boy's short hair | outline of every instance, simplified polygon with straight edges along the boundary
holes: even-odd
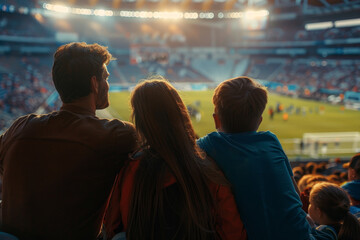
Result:
[[[227,80],[219,84],[215,90],[213,97],[213,103],[215,106],[215,112],[218,116],[221,122],[222,128],[225,132],[233,133],[251,131],[257,130],[258,124],[267,103],[267,91],[265,87],[261,85],[251,78],[243,76]]]

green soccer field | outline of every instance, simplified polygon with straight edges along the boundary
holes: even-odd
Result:
[[[341,109],[341,106],[322,103],[321,102],[311,101],[270,94],[268,104],[263,116],[263,120],[259,130],[269,130],[277,135],[284,147],[286,139],[298,138],[302,138],[303,133],[324,132],[349,132],[360,131],[360,111]],[[213,111],[212,98],[213,90],[209,91],[192,91],[180,92],[185,103],[194,105],[196,101],[200,102],[199,109],[201,113],[201,120],[197,121],[193,118],[193,125],[197,134],[201,137],[215,130],[212,115]],[[129,92],[112,92],[110,95],[111,107],[108,109],[113,116],[128,121],[130,117]],[[289,108],[292,104],[293,108],[289,115],[288,120],[284,121],[282,117],[282,113],[275,113],[273,120],[270,120],[268,110],[271,105],[274,109],[278,103],[282,104],[285,109]]]

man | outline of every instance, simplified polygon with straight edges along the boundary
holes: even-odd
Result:
[[[54,62],[52,70],[53,81],[63,103],[61,110],[44,115],[31,114],[20,118],[0,137],[0,172],[3,180],[2,225],[2,230],[13,234],[21,239],[96,239],[99,232],[107,201],[116,175],[120,169],[124,160],[128,158],[128,154],[136,148],[136,136],[133,124],[116,120],[100,119],[95,116],[96,109],[104,109],[109,105],[108,96],[109,85],[107,79],[109,75],[106,66],[112,58],[106,47],[97,44],[75,43],[60,46],[54,56]]]

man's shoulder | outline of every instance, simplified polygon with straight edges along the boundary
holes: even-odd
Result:
[[[98,123],[93,125],[95,125],[99,124],[98,129],[95,131],[100,131],[107,135],[111,135],[115,137],[122,137],[126,136],[131,137],[136,135],[136,131],[134,126],[131,122],[124,121],[117,119],[98,119]]]
[[[98,119],[96,120],[104,126],[109,127],[121,128],[125,128],[131,130],[135,130],[135,129],[134,125],[130,122],[125,121],[118,119]]]
[[[22,136],[22,135],[26,135],[25,133],[29,130],[34,129],[34,125],[33,122],[37,119],[41,117],[42,115],[32,114],[30,114],[19,117],[13,123],[0,137],[0,145],[3,150],[9,146],[6,144],[9,144],[14,140]]]
[[[27,120],[36,119],[40,119],[48,117],[51,114],[39,114],[32,113],[25,115],[21,116],[14,121],[13,125],[17,123],[20,123]]]
[[[114,144],[114,146],[118,146],[119,150],[121,148],[127,151],[131,152],[135,150],[137,146],[137,136],[135,128],[133,124],[129,122],[116,119],[98,119],[101,123],[102,127],[97,130],[97,136],[102,136],[103,140],[101,141],[106,144],[110,145]]]
[[[13,133],[17,131],[19,129],[24,130],[25,127],[30,123],[32,123],[44,118],[45,118],[49,115],[48,114],[44,115],[40,115],[32,113],[31,114],[25,115],[20,117],[16,119],[7,131],[7,133]]]
[[[123,133],[128,132],[132,133],[136,131],[132,123],[124,121],[118,119],[114,119],[100,118],[94,115],[79,114],[69,111],[58,111],[60,112],[55,112],[51,114],[52,121],[49,122],[50,125],[59,125],[67,129],[75,128],[81,131],[88,131],[90,135],[91,132],[98,134],[113,135],[119,134],[119,132]]]
[[[90,139],[100,139],[105,140],[107,137],[109,141],[115,141],[119,137],[123,138],[124,136],[129,140],[135,139],[135,129],[132,123],[115,119],[100,119],[95,116],[82,116],[64,111],[56,111],[46,114],[28,114],[17,119],[8,130],[8,135],[17,135],[22,137],[31,136],[31,138],[38,137],[46,137],[51,136],[54,138],[62,138],[81,139],[85,138]]]

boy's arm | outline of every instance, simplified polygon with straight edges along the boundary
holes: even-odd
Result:
[[[300,196],[300,192],[296,182],[294,178],[291,166],[289,161],[285,153],[283,152],[285,159],[286,166],[290,175],[293,185],[298,195]]]
[[[295,189],[298,195],[300,196],[300,192],[296,182],[294,178],[294,176],[291,176],[292,181]]]
[[[285,158],[287,159],[285,159],[288,170],[293,184],[294,188],[299,196],[300,198],[300,192],[295,179],[294,178],[291,166],[289,161],[287,157]]]
[[[287,157],[287,156],[283,150],[282,151],[285,158],[286,167],[287,167],[289,173],[293,184],[295,190],[299,196],[300,198],[300,192],[296,182],[294,178],[293,172],[288,158]],[[277,140],[279,142],[280,146],[281,146],[280,142]]]

